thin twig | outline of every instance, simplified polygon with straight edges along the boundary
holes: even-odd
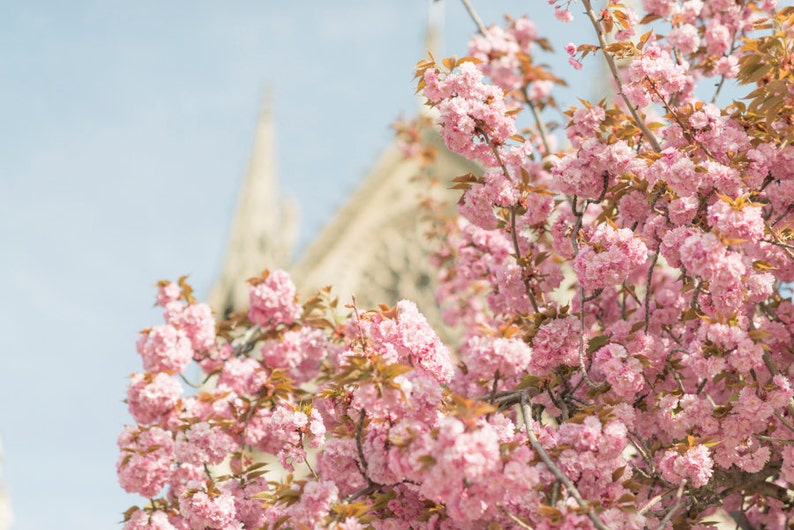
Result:
[[[658,253],[659,252],[655,253],[647,275],[645,298],[644,304],[645,314],[644,330],[647,334],[649,328],[650,314],[650,297],[652,278],[654,269],[658,259]]]
[[[794,444],[794,440],[776,438],[758,434],[753,435],[756,439],[786,445],[790,445]]]
[[[519,243],[518,241],[516,217],[517,215],[515,206],[510,207],[510,218],[512,242],[514,249],[516,261],[522,271],[522,278],[527,296],[535,312],[539,312],[539,307],[531,287],[529,277],[525,268],[526,264],[526,260],[521,256]]]
[[[461,1],[472,19],[477,27],[478,28],[478,32],[485,36],[487,31],[486,27],[468,0],[461,0]]]
[[[356,500],[356,499],[374,492],[378,490],[379,486],[375,484],[371,484],[358,491],[353,493],[347,497],[346,501],[349,502]]]
[[[247,353],[252,350],[256,343],[260,340],[261,336],[259,333],[261,329],[259,325],[255,325],[250,328],[239,338],[233,341],[233,355],[237,356],[241,354]]]
[[[711,101],[712,104],[715,104],[726,79],[726,75],[724,73],[721,77]],[[737,37],[738,32],[735,32],[733,36],[732,41],[731,47],[727,54],[727,57],[731,57],[734,53],[736,49],[737,41],[736,37]]]
[[[774,414],[777,419],[787,428],[791,431],[794,432],[794,425],[793,425],[787,421],[785,419],[780,413],[776,412]]]
[[[551,151],[550,144],[548,138],[548,132],[546,126],[541,117],[536,107],[530,98],[528,91],[530,85],[527,85],[524,89],[525,100],[532,114],[537,126],[545,151],[544,156],[550,155]]]
[[[527,296],[528,297],[535,312],[539,312],[539,306],[530,285],[528,272],[532,272],[526,270],[526,262],[521,254],[518,238],[516,216],[517,218],[516,205],[510,207],[510,231],[516,262],[522,270],[522,278]],[[512,178],[509,171],[503,161],[496,144],[492,141],[487,132],[478,127],[476,131],[480,133],[490,148],[497,162],[505,177],[508,181],[512,182]]]
[[[365,412],[362,408],[356,428],[356,445],[359,458],[357,465],[361,474],[367,481],[370,486],[374,485],[367,473],[367,462],[364,456],[362,438],[363,428],[365,417]]]
[[[585,355],[584,342],[584,308],[586,301],[584,293],[584,289],[581,285],[579,288],[580,305],[579,318],[580,323],[578,357],[580,369],[583,375],[583,380],[587,383],[590,388],[597,389],[601,388],[603,384],[597,384],[589,377],[584,359]],[[571,205],[572,211],[576,217],[576,221],[571,236],[572,246],[574,251],[574,255],[578,257],[579,251],[578,234],[581,228],[586,210],[590,202],[585,200],[581,212],[577,212],[577,196],[573,196]]]
[[[494,403],[494,402],[496,395],[498,386],[498,382],[500,378],[500,373],[498,369],[497,369],[494,375],[494,378],[491,393],[489,399],[489,403]]]
[[[651,507],[662,500],[663,496],[663,495],[659,494],[661,495],[657,495],[651,499],[638,511],[638,515],[642,515],[648,511]]]
[[[582,0],[587,14],[595,30],[602,51],[618,89],[618,93],[624,102],[634,121],[637,126],[648,140],[653,148],[655,152],[661,152],[661,147],[658,141],[627,97],[624,93],[622,81],[613,57],[605,49],[608,45],[603,28],[592,8],[591,0]]]
[[[514,522],[521,528],[528,530],[533,530],[533,528],[526,523],[517,516],[507,511],[504,507],[500,507],[502,512],[509,518]]]
[[[681,483],[678,489],[676,496],[677,501],[675,505],[670,509],[660,523],[658,530],[664,530],[667,524],[672,518],[676,511],[681,507],[682,501],[683,491],[687,482],[687,479],[684,479]]]
[[[598,517],[594,512],[592,507],[585,501],[569,478],[556,466],[540,443],[538,439],[530,427],[529,416],[525,410],[529,407],[526,401],[526,394],[522,392],[521,407],[521,413],[526,433],[533,449],[541,458],[547,467],[557,479],[560,482],[565,486],[569,494],[573,497],[580,507],[587,510],[586,514],[596,528],[600,530],[610,530]]]
[[[636,450],[640,453],[641,457],[647,466],[650,472],[655,475],[656,471],[654,464],[649,454],[649,451],[645,443],[635,431],[628,430],[632,444]]]
[[[774,361],[768,351],[764,350],[762,358],[767,368],[773,377],[780,374],[780,372],[777,367]],[[794,419],[794,399],[790,399],[787,404],[787,410],[790,416]]]
[[[782,248],[789,258],[794,259],[794,254],[788,245],[787,245],[781,241],[778,235],[775,231],[771,226],[767,225],[767,230],[774,239],[777,244]]]
[[[789,204],[787,208],[770,224],[770,227],[773,227],[783,219],[787,215],[794,209],[794,205],[790,204]]]
[[[306,465],[313,477],[313,478],[318,479],[318,475],[311,465],[308,459],[307,455],[305,458],[304,456],[304,464]]]
[[[179,375],[183,382],[184,382],[189,386],[196,389],[200,389],[201,385],[196,384],[189,381],[183,373],[180,373]]]
[[[599,383],[594,382],[588,375],[585,359],[584,336],[584,307],[585,303],[584,288],[580,286],[579,290],[580,300],[580,307],[579,318],[580,322],[579,343],[579,349],[578,354],[579,366],[584,380],[591,389],[599,390],[606,385],[606,381]]]

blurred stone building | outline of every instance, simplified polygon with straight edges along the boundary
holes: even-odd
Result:
[[[291,273],[303,299],[329,284],[342,304],[349,303],[354,294],[361,309],[373,308],[380,304],[392,305],[404,298],[413,300],[433,324],[441,320],[434,296],[436,272],[431,268],[420,200],[432,194],[434,200],[454,207],[460,191],[448,190],[450,178],[479,170],[476,166],[446,149],[438,132],[429,126],[419,131],[423,144],[431,147],[435,154],[433,162],[424,167],[420,157],[407,157],[396,138],[386,148],[360,185],[315,238],[296,258],[292,258],[298,219],[295,206],[279,194],[275,146],[275,133],[270,98],[266,96],[259,120],[251,157],[234,216],[221,275],[211,290],[209,301],[219,316],[248,308],[246,279],[260,275],[264,269],[283,268]],[[429,174],[441,180],[441,185],[431,189],[423,175]]]

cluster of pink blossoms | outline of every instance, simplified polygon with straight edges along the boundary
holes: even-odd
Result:
[[[487,166],[495,165],[497,161],[490,146],[493,144],[502,145],[516,132],[514,118],[508,115],[503,91],[498,87],[483,83],[483,74],[473,62],[466,62],[458,66],[457,70],[441,78],[435,68],[426,70],[423,77],[426,98],[437,104],[442,134],[450,150]]]
[[[616,1],[595,12],[590,0],[579,0],[599,39],[608,33],[617,43],[567,47],[572,59],[579,49],[619,55],[627,61],[618,72],[616,105],[585,103],[566,112],[568,149],[558,151],[543,122],[518,131],[516,113],[553,106],[551,75],[531,60],[532,49],[544,42],[529,19],[508,19],[507,28],[488,27],[470,43],[471,59],[420,62],[417,75],[448,148],[484,166],[482,175],[461,177],[460,217],[446,223],[434,261],[440,272],[438,297],[446,325],[459,327],[457,345],[446,345],[412,301],[370,311],[350,305],[342,314],[325,290],[301,305],[288,273],[276,270],[250,281],[250,310],[217,324],[208,306],[195,301],[187,284],[160,283],[157,298],[165,323],[143,331],[137,345],[145,371],[132,375],[126,398],[134,422],[119,435],[118,477],[123,489],[149,499],[126,513],[125,529],[223,530],[293,528],[371,529],[706,529],[718,507],[738,513],[758,530],[791,527],[794,485],[794,306],[783,284],[794,281],[794,115],[794,67],[781,51],[793,48],[790,14],[766,0],[643,0],[644,9],[658,19],[651,34],[640,26],[640,16]],[[748,92],[747,102],[724,107],[698,100],[697,81],[706,76],[735,77]],[[190,362],[201,368],[196,392],[186,392]],[[570,19],[569,1],[551,0],[558,18]],[[655,104],[664,116],[652,122],[644,106]],[[755,23],[774,16],[767,28]]]

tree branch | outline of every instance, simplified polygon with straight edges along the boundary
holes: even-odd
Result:
[[[460,0],[477,27],[479,33],[485,36],[487,29],[479,16],[474,9],[469,0]]]
[[[595,29],[599,44],[614,80],[618,88],[618,94],[624,102],[632,117],[634,122],[641,131],[656,152],[661,152],[661,147],[658,141],[627,97],[623,91],[623,84],[613,57],[606,51],[607,43],[603,28],[599,20],[594,13],[590,0],[582,0],[587,15]]]
[[[610,530],[598,517],[593,511],[592,507],[582,498],[575,486],[567,476],[556,466],[540,443],[530,427],[530,418],[526,411],[529,407],[526,401],[526,394],[522,392],[521,405],[521,413],[525,428],[526,433],[534,450],[541,458],[546,466],[554,475],[566,488],[571,496],[574,498],[581,508],[587,509],[586,515],[598,530]]]

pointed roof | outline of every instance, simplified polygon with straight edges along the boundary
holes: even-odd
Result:
[[[439,62],[442,56],[443,33],[445,13],[445,5],[443,0],[428,0],[428,14],[423,55],[425,59],[428,53],[432,55]],[[431,108],[425,105],[425,99],[421,93],[417,93],[416,97],[418,105],[418,111],[420,115],[431,115]]]
[[[274,126],[272,107],[272,91],[268,89],[264,94],[261,112],[257,125],[253,148],[246,175],[239,195],[221,275],[211,291],[209,298],[210,305],[221,315],[230,311],[243,309],[248,306],[247,289],[242,280],[259,275],[263,269],[281,267],[288,263],[294,239],[291,220],[293,212],[289,205],[279,199]]]
[[[362,183],[306,250],[292,269],[293,278],[304,296],[326,285],[332,285],[334,293],[346,304],[355,293],[360,308],[367,309],[382,303],[391,305],[404,298],[414,300],[431,322],[441,320],[435,300],[436,271],[432,269],[429,258],[429,247],[424,235],[427,227],[422,221],[423,211],[419,203],[423,196],[433,195],[453,207],[460,192],[448,189],[450,179],[468,172],[482,173],[479,167],[447,150],[438,132],[434,128],[423,131],[424,140],[437,151],[436,159],[428,171],[443,182],[436,190],[428,190],[427,181],[417,177],[424,171],[416,158],[407,158],[396,140],[389,145]]]

